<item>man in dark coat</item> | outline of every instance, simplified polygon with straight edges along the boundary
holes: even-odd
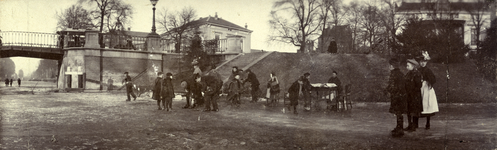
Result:
[[[249,69],[246,70],[246,71],[248,74],[247,79],[242,83],[245,84],[246,82],[250,82],[251,84],[251,91],[252,101],[250,102],[257,102],[258,98],[259,86],[260,84],[255,74]]]
[[[133,89],[133,85],[131,77],[127,74],[129,73],[127,72],[124,73],[125,79],[124,77],[123,83],[125,84],[126,88],[127,97],[126,101],[130,101],[130,94],[134,99],[135,101],[136,99],[136,95],[134,93],[132,87]]]
[[[303,96],[303,79],[302,75],[298,80],[293,83],[288,90],[289,96],[290,104],[288,108],[288,110],[291,110],[292,106],[293,108],[294,114],[298,114],[297,109],[296,110],[298,103],[298,99]]]
[[[334,38],[333,37],[330,43],[328,48],[328,52],[333,53],[337,53],[337,44]]]
[[[222,85],[222,80],[219,79],[212,75],[210,75],[202,77],[203,85],[202,89],[205,101],[205,107],[204,111],[219,111],[217,100],[219,97],[220,92],[221,94],[221,88],[223,84]],[[212,104],[212,108],[211,110],[211,106]]]
[[[420,72],[416,69],[419,67],[419,63],[416,60],[412,59],[408,59],[407,64],[407,68],[409,71],[405,76],[405,83],[406,95],[408,110],[408,120],[409,124],[406,130],[411,132],[416,130],[418,126],[418,122],[419,118],[420,115],[423,110],[421,93],[422,81],[422,76]]]
[[[8,86],[9,86],[9,79],[7,77],[5,80],[5,85]]]
[[[10,85],[12,88],[13,80],[13,79],[10,79]]]
[[[172,82],[172,73],[167,73],[165,78],[164,79],[162,86],[162,96],[164,100],[165,98],[166,106],[166,111],[168,111],[172,110],[172,99],[175,97],[174,90]]]
[[[392,133],[393,136],[401,136],[404,134],[403,129],[403,114],[407,114],[407,102],[405,98],[406,90],[405,92],[405,87],[404,74],[400,71],[399,66],[399,62],[397,59],[393,58],[389,61],[390,67],[390,75],[388,83],[388,85],[385,90],[385,93],[390,93],[390,97],[391,103],[390,107],[389,112],[394,114],[396,116],[397,124]]]
[[[20,88],[21,83],[21,79],[19,77],[17,81],[18,81],[18,85]]]
[[[152,98],[152,99],[157,100],[158,110],[161,110],[166,108],[165,101],[166,100],[162,99],[161,92],[162,92],[163,74],[162,72],[158,72],[157,75],[159,76],[155,79],[154,83],[152,91],[153,91]],[[162,102],[163,108],[161,108],[161,104],[160,106],[161,100]]]

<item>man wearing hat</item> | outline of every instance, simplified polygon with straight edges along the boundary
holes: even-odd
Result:
[[[245,72],[249,73],[248,74],[247,78],[244,82],[243,80],[243,84],[247,83],[245,82],[250,82],[251,84],[251,91],[252,101],[250,102],[257,102],[258,98],[259,86],[260,84],[255,74],[249,69],[248,68]]]
[[[172,73],[167,72],[166,77],[165,76],[162,86],[162,95],[163,99],[165,99],[166,104],[165,108],[167,112],[168,111],[172,110],[172,99],[175,97],[174,90],[172,83]]]
[[[134,94],[132,89],[133,87],[132,79],[131,78],[128,74],[128,72],[124,72],[125,79],[124,77],[123,83],[125,83],[127,95],[127,97],[126,101],[130,101],[130,94],[134,99],[135,101],[136,99],[136,95]]]
[[[162,72],[158,72],[157,75],[158,75],[154,82],[153,89],[152,88],[153,93],[152,95],[152,99],[157,100],[158,110],[166,109],[165,100],[163,100],[161,92],[162,92],[163,74]],[[162,102],[163,108],[161,108],[161,100]]]

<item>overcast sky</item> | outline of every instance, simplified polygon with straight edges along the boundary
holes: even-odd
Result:
[[[185,7],[190,6],[197,10],[198,17],[214,16],[217,11],[218,16],[224,19],[243,27],[246,22],[248,29],[253,30],[251,49],[261,49],[271,51],[296,52],[298,48],[293,45],[267,41],[270,32],[269,25],[270,13],[274,0],[159,0],[156,6],[157,11],[164,8],[171,12],[179,10]],[[61,12],[72,5],[77,3],[77,0],[0,0],[0,31],[23,31],[38,32],[55,33],[57,21],[56,18],[56,12]],[[152,24],[152,6],[149,0],[122,0],[132,5],[134,13],[130,26],[132,31],[150,32]],[[23,69],[27,74],[35,70],[36,59],[16,58],[12,58],[16,64],[16,70]]]

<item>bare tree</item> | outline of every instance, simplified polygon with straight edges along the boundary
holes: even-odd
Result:
[[[105,25],[107,26],[107,30],[112,31],[118,30],[120,27],[122,31],[122,29],[126,24],[130,23],[132,16],[133,10],[132,12],[132,7],[128,4],[117,4],[116,6],[115,4],[111,10],[111,13],[108,13],[106,17],[107,22]]]
[[[489,19],[484,17],[485,13],[489,10],[489,7],[491,3],[490,1],[485,1],[479,0],[475,2],[469,4],[468,3],[469,7],[465,7],[465,11],[466,11],[470,14],[472,23],[474,27],[476,36],[476,44],[477,48],[476,49],[477,51],[480,50],[481,45],[480,44],[480,36],[482,31],[482,27]]]
[[[196,10],[191,7],[184,7],[181,11],[169,13],[164,9],[160,12],[158,22],[160,25],[159,29],[160,29],[166,32],[166,36],[172,37],[176,42],[175,49],[176,54],[181,52],[181,47],[182,43],[185,38],[192,37],[193,35],[189,36],[187,33],[196,25],[190,23],[197,19],[197,15]]]
[[[396,9],[397,5],[395,2],[393,3],[389,0],[382,0],[383,4],[387,5],[385,6],[387,7],[383,7],[384,9],[380,11],[382,17],[380,18],[381,20],[382,26],[384,26],[386,31],[387,48],[388,54],[389,56],[391,51],[393,51],[394,47],[395,44],[396,46],[396,33],[402,25],[406,18],[402,17],[395,17],[397,13],[395,9]]]
[[[59,13],[60,12],[55,13],[58,20],[57,25],[57,30],[63,30],[69,28],[74,28],[85,29],[89,27],[93,27],[92,20],[91,15],[90,17],[90,12],[85,9],[80,5],[72,5],[72,6]]]
[[[342,18],[345,16],[346,10],[345,10],[341,0],[331,0],[331,4],[332,2],[330,9],[331,13],[331,17],[334,25],[337,26],[342,23]]]
[[[361,3],[353,2],[351,2],[345,9],[348,11],[346,19],[351,28],[352,32],[352,39],[353,43],[352,46],[352,50],[353,52],[357,52],[356,47],[357,44],[362,42],[357,42],[362,28],[361,27],[362,22],[361,24],[362,19],[361,18],[364,6],[361,6]]]
[[[375,6],[371,6],[371,5],[362,10],[363,18],[362,16],[363,21],[361,21],[362,25],[362,26],[365,30],[365,36],[364,34],[365,41],[370,48],[370,52],[371,52],[375,51],[375,47],[377,40],[380,28],[380,15],[377,7]]]
[[[323,43],[318,45],[320,50],[324,52],[325,46],[324,42],[327,41],[329,37],[325,37],[325,35],[327,20],[329,18],[330,8],[333,3],[331,2],[334,0],[321,0],[320,3],[320,19],[324,20],[322,22],[321,39],[321,40]],[[324,39],[326,38],[326,40]]]
[[[120,23],[124,23],[128,21],[131,19],[132,9],[130,5],[126,4],[120,0],[78,0],[79,3],[96,4],[96,8],[90,12],[94,15],[94,19],[98,21],[96,23],[99,27],[99,31],[103,33],[104,27],[105,26],[109,27],[108,28],[108,29],[115,25],[115,24],[118,21],[114,19],[111,19],[111,17],[119,18]],[[114,25],[110,25],[110,24],[114,24]]]
[[[295,45],[300,47],[299,52],[305,52],[306,46],[306,42],[308,42],[312,35],[316,35],[315,31],[316,32],[321,25],[322,19],[320,19],[319,10],[320,5],[318,0],[279,0],[274,3],[271,13],[271,19],[269,22],[274,33],[270,37],[270,41],[278,41]]]

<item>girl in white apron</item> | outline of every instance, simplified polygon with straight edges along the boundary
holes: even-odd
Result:
[[[423,52],[423,58],[418,62],[420,62],[420,66],[419,70],[422,75],[422,85],[421,90],[422,98],[423,110],[421,114],[421,117],[426,117],[427,119],[425,128],[430,130],[430,117],[434,115],[438,110],[439,112],[437,99],[433,86],[435,84],[436,80],[435,76],[432,71],[428,68],[426,66],[427,62],[431,59],[426,51]]]

